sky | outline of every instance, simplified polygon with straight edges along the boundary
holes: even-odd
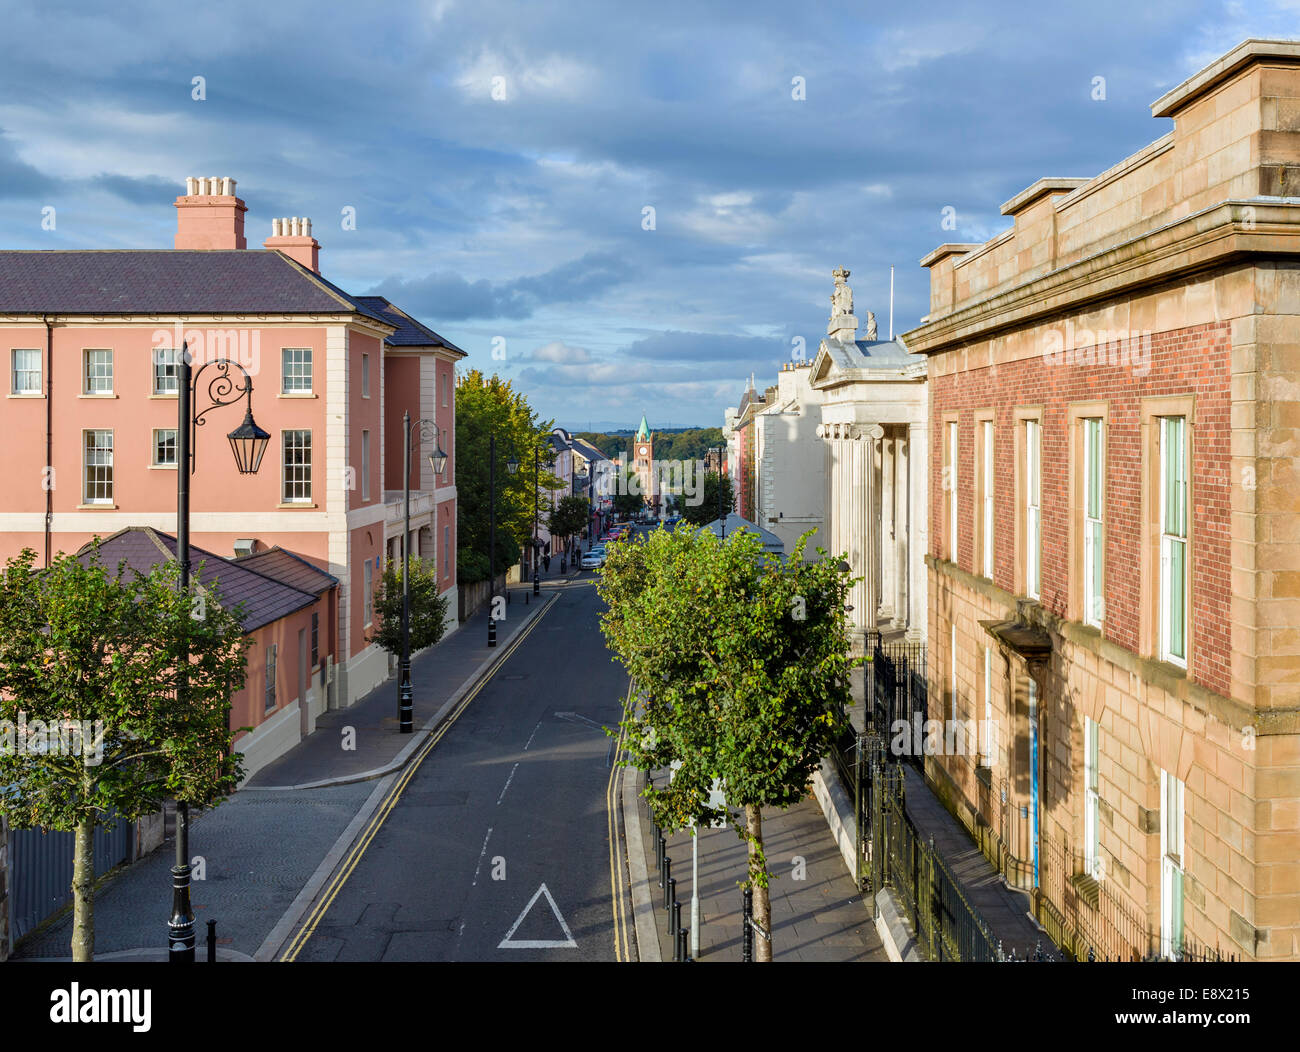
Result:
[[[172,247],[176,199],[188,176],[234,177],[246,205],[249,246],[261,246],[274,216],[311,216],[325,276],[352,294],[382,293],[470,354],[460,367],[499,372],[525,393],[539,414],[573,430],[635,427],[644,412],[652,427],[719,426],[752,374],[761,389],[791,357],[812,357],[826,326],[834,267],[848,267],[859,320],[874,310],[882,339],[888,334],[890,266],[895,267],[895,333],[915,327],[928,308],[928,274],[917,261],[941,242],[982,242],[1010,226],[999,206],[1041,176],[1094,176],[1167,132],[1173,123],[1149,115],[1154,100],[1247,37],[1300,37],[1300,0],[1054,4],[683,3],[438,0],[343,5],[301,0],[91,4],[0,2],[6,38],[0,72],[0,246],[19,249]]]

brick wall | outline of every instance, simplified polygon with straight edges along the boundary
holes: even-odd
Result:
[[[930,472],[931,553],[939,558],[947,527],[943,519],[943,413],[960,412],[957,484],[958,566],[977,573],[973,543],[975,410],[994,407],[995,491],[994,584],[1013,592],[1015,567],[1014,450],[1013,410],[1018,406],[1042,406],[1042,605],[1061,617],[1066,616],[1069,585],[1068,537],[1070,500],[1067,412],[1070,402],[1108,400],[1109,416],[1106,431],[1106,547],[1104,592],[1107,636],[1126,648],[1137,652],[1140,614],[1140,400],[1144,397],[1193,393],[1196,397],[1191,502],[1192,532],[1193,678],[1206,688],[1227,696],[1230,692],[1230,478],[1230,327],[1226,324],[1205,324],[1153,334],[1139,370],[1129,361],[1114,364],[1054,363],[1044,355],[931,378],[931,455],[936,469]]]

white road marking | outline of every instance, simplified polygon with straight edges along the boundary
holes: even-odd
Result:
[[[535,737],[536,733],[540,728],[542,720],[538,723],[524,747],[524,751],[527,751]]]
[[[583,715],[570,711],[564,711],[553,714],[558,718],[575,723],[584,723],[599,730],[604,731],[604,727],[600,724]]]
[[[477,880],[486,851],[488,841],[492,832],[492,827],[489,827],[483,843],[473,879],[472,886],[476,886]]]
[[[513,767],[500,795],[496,804],[499,806],[504,798],[513,778],[513,776],[519,765],[517,761]]]
[[[577,948],[577,944],[572,935],[551,894],[543,882],[524,908],[497,948],[526,949],[557,948]],[[529,940],[513,941],[512,936],[541,895],[544,895],[565,936],[565,940]]]

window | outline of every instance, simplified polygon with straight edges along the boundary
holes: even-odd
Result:
[[[312,393],[312,350],[308,348],[282,348],[282,393]]]
[[[441,390],[441,403],[444,407],[448,405],[448,388],[447,375],[445,372],[440,374]]]
[[[955,725],[957,718],[957,669],[956,665],[957,657],[957,629],[954,621],[951,626],[950,667],[951,720]]]
[[[176,466],[178,454],[177,445],[177,429],[153,429],[153,457],[152,462],[154,466]]]
[[[948,505],[948,561],[957,562],[957,504],[956,493],[957,487],[958,423],[954,420],[947,423],[947,447],[945,471],[945,488]]]
[[[1040,597],[1041,577],[1041,427],[1039,420],[1025,420],[1025,583],[1026,593],[1032,600]]]
[[[1187,628],[1187,521],[1186,418],[1181,416],[1160,417],[1159,484],[1161,544],[1160,552],[1159,629],[1161,659],[1185,667],[1187,662],[1186,638]]]
[[[277,645],[271,644],[266,649],[265,692],[265,709],[268,711],[276,707],[277,650]]]
[[[449,525],[444,525],[443,532],[442,549],[439,564],[443,569],[444,578],[447,575],[449,563],[447,561],[449,557],[450,535],[450,529]]]
[[[283,460],[282,495],[284,503],[311,501],[311,430],[286,430],[281,433],[283,437]]]
[[[178,353],[175,348],[155,348],[153,352],[153,395],[174,395],[178,393],[179,386]]]
[[[373,563],[367,558],[363,564],[363,625],[368,626],[372,623],[373,584]]]
[[[97,349],[84,351],[84,378],[83,393],[89,395],[111,395],[113,391],[113,351],[104,349]]]
[[[991,647],[984,646],[984,747],[984,766],[992,768],[993,742],[993,728],[994,722],[992,696],[992,654]]]
[[[445,483],[447,479],[447,472],[451,459],[449,453],[447,442],[447,429],[442,429],[441,434],[441,444],[440,448],[446,453],[448,453],[447,459],[443,465],[443,470],[441,476],[443,482]]]
[[[993,575],[994,501],[993,485],[994,481],[994,463],[993,420],[983,420],[981,424],[981,496],[980,523],[983,576],[991,579]]]
[[[1093,719],[1084,717],[1084,865],[1086,874],[1098,880],[1102,879],[1102,873],[1099,846],[1099,726]]]
[[[1160,774],[1161,818],[1161,954],[1169,959],[1181,956],[1183,945],[1183,873],[1184,783],[1161,769]]]
[[[1104,460],[1102,420],[1098,418],[1084,419],[1083,450],[1083,548],[1084,552],[1083,587],[1084,596],[1083,619],[1086,624],[1100,626],[1104,615],[1103,594],[1103,468]]]
[[[362,397],[370,398],[370,358],[369,354],[363,353],[361,357],[361,389]]]
[[[85,504],[113,503],[113,454],[114,438],[112,430],[85,430],[84,435],[84,481],[83,498]]]
[[[319,664],[319,612],[313,612],[311,623],[311,666],[314,667]]]
[[[42,352],[38,349],[13,349],[11,353],[12,378],[11,393],[17,395],[41,394],[42,377]]]
[[[370,499],[370,431],[363,429],[361,436],[361,484],[363,501]]]

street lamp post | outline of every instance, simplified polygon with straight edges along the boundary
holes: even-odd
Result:
[[[491,433],[489,445],[489,512],[490,526],[489,549],[489,565],[490,569],[489,584],[490,597],[489,602],[488,647],[496,647],[496,620],[494,602],[496,597],[495,582],[495,434]],[[512,453],[506,464],[508,473],[513,476],[520,465]]]
[[[242,398],[247,401],[244,421],[227,436],[240,474],[256,474],[271,436],[255,424],[251,411],[252,380],[249,372],[236,362],[226,359],[213,359],[194,371],[188,345],[183,343],[178,362],[177,497],[177,556],[180,572],[180,593],[188,597],[190,582],[190,554],[189,531],[190,506],[189,481],[196,465],[194,446],[198,427],[205,424],[204,416],[213,409],[235,404]],[[175,865],[172,871],[173,905],[168,925],[169,962],[194,963],[196,942],[190,888],[188,803],[178,800],[176,826]],[[190,655],[187,627],[182,629],[178,653],[178,698],[183,709],[188,691]],[[212,404],[195,413],[194,398],[200,376],[213,365],[218,370],[208,383],[207,395]],[[238,369],[244,381],[239,385],[230,374],[231,365]]]
[[[533,560],[534,564],[533,587],[533,596],[540,596],[540,554],[538,534],[538,527],[540,500],[539,477],[540,449],[535,445],[534,450],[535,472],[535,508],[533,542]]]
[[[399,689],[399,733],[413,733],[413,691],[410,674],[409,547],[410,531],[410,455],[412,426],[419,427],[422,442],[431,439],[436,443],[438,433],[435,420],[419,419],[412,424],[408,410],[404,412],[403,422],[404,452],[403,486],[404,500],[404,531],[402,543],[403,559],[402,584],[403,597],[402,618],[401,671]],[[442,474],[448,455],[436,444],[435,451],[428,458],[435,476]]]

